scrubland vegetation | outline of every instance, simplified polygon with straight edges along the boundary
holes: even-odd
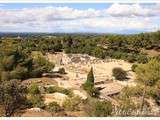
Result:
[[[2,37],[0,40],[0,112],[1,116],[12,116],[18,111],[30,108],[37,107],[45,110],[52,113],[52,116],[59,116],[56,114],[60,113],[64,116],[67,116],[67,112],[83,111],[83,116],[96,116],[100,117],[113,116],[160,116],[160,113],[152,114],[144,113],[144,111],[151,109],[147,102],[150,100],[154,101],[159,108],[160,102],[160,55],[151,56],[144,51],[152,50],[160,52],[160,31],[156,32],[150,33],[144,33],[133,35],[92,35],[70,34],[54,35],[54,37],[49,37],[41,35],[27,36],[23,36],[23,38],[7,37]],[[84,91],[88,94],[88,98],[85,100],[83,100],[79,97],[74,95],[71,89],[67,89],[56,86],[49,87],[45,89],[44,93],[48,94],[58,92],[70,96],[70,97],[66,99],[62,105],[60,105],[56,102],[52,102],[47,105],[44,103],[44,99],[40,89],[36,84],[32,84],[28,86],[20,84],[28,78],[41,78],[44,73],[51,73],[52,69],[54,68],[55,64],[48,61],[48,60],[45,56],[46,53],[54,53],[56,52],[75,53],[86,54],[103,59],[111,58],[114,59],[121,59],[133,63],[132,71],[136,73],[136,80],[135,78],[136,86],[129,86],[124,88],[119,94],[114,96],[117,104],[113,104],[111,101],[105,100],[100,100],[99,96],[100,94],[99,89],[95,87],[94,75],[92,66],[85,83],[81,86]],[[123,81],[127,80],[127,72],[121,68],[113,68],[113,76],[116,80]],[[67,74],[64,68],[59,69],[59,74],[63,75]]]

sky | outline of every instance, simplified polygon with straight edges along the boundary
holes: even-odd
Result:
[[[23,3],[19,4],[15,3],[6,3],[4,4],[0,4],[0,32],[46,32],[53,33],[57,32],[64,33],[85,32],[90,33],[109,33],[128,34],[144,32],[150,32],[160,30],[160,4],[156,3],[150,4],[152,3],[140,4],[130,4],[108,3],[51,3],[40,4],[34,3]]]

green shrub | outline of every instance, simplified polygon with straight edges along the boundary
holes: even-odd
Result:
[[[47,93],[52,93],[56,92],[56,91],[55,87],[48,87],[46,90]]]
[[[47,93],[52,93],[57,92],[62,93],[66,95],[72,96],[73,94],[71,90],[70,89],[66,89],[61,87],[55,86],[51,87],[48,87],[46,90]]]
[[[63,68],[59,68],[58,72],[61,74],[66,74],[65,69]]]
[[[0,84],[0,113],[2,112],[5,117],[8,117],[14,114],[14,112],[21,108],[22,108],[22,105],[23,107],[25,100],[26,102],[25,87],[21,85],[19,81],[13,80],[9,80],[11,81],[2,81]]]
[[[40,94],[40,91],[37,85],[35,84],[31,84],[28,89],[28,93],[33,95]]]
[[[119,80],[123,80],[127,78],[127,74],[126,71],[125,71],[121,68],[115,68],[112,70],[112,74],[115,78],[115,79]]]
[[[95,105],[95,107],[93,107],[93,110],[92,115],[98,117],[105,117],[111,115],[112,111],[112,106],[111,102],[105,101],[97,101]]]
[[[111,116],[112,112],[112,106],[111,102],[107,101],[100,101],[96,99],[92,99],[88,100],[88,101],[84,107],[84,110],[89,116],[94,117],[104,117]]]
[[[47,107],[48,111],[53,112],[60,112],[61,110],[61,109],[60,105],[55,102],[51,102],[53,103],[49,103]]]
[[[19,66],[18,65],[15,69],[10,72],[10,77],[13,79],[23,79],[27,77],[28,73],[28,72],[27,68]]]
[[[149,57],[145,55],[139,55],[137,58],[137,62],[140,63],[144,64],[148,62],[149,61]]]
[[[80,108],[80,104],[82,100],[81,99],[79,96],[73,96],[75,97],[68,98],[64,101],[63,106],[65,110],[70,111],[78,111]]]
[[[33,107],[36,107],[44,109],[45,107],[44,101],[42,96],[40,95],[31,95],[29,99],[29,100]]]
[[[33,105],[30,99],[27,99],[25,100],[23,106],[24,104],[25,108],[32,108],[33,106]]]
[[[93,87],[92,87],[88,84],[83,84],[83,89],[92,97],[98,97],[100,94],[99,90],[97,88]]]
[[[100,93],[98,88],[93,87],[90,91],[90,96],[93,97],[99,97]]]
[[[131,68],[133,72],[135,72],[135,68],[136,69],[138,65],[137,64],[133,64]]]
[[[9,71],[7,70],[12,70],[14,65],[15,65],[15,56],[13,55],[9,55],[11,56],[4,56],[1,61],[1,63],[3,67],[4,70]]]
[[[58,92],[65,94],[66,95],[73,96],[73,93],[71,89],[60,88],[62,89]]]

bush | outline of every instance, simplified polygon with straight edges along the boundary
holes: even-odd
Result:
[[[21,85],[19,81],[13,80],[9,80],[11,81],[5,81],[1,82],[0,87],[0,113],[2,112],[6,118],[7,117],[8,117],[12,115],[15,111],[23,107],[25,101],[26,101],[25,91],[25,87]]]
[[[63,68],[59,68],[58,72],[61,74],[66,74],[65,69]]]
[[[72,92],[70,89],[66,89],[61,87],[55,86],[53,87],[48,87],[46,90],[47,93],[52,93],[57,92],[62,93],[66,95],[72,96],[73,93]]]
[[[35,84],[31,84],[28,89],[28,93],[33,95],[40,94],[40,91],[37,85]]]
[[[3,67],[3,68],[5,71],[12,70],[13,67],[15,63],[15,56],[13,55],[9,55],[11,56],[4,56],[1,61],[1,63]]]
[[[137,62],[140,63],[144,64],[148,62],[149,61],[149,57],[148,57],[145,55],[139,55],[137,59]]]
[[[46,90],[47,93],[52,93],[56,92],[55,88],[53,87],[48,87]]]
[[[27,68],[19,66],[18,65],[15,69],[10,72],[10,77],[13,79],[23,79],[27,78],[28,72]]]
[[[95,105],[95,107],[93,107],[93,113],[92,111],[93,116],[100,117],[105,117],[111,115],[112,111],[112,106],[111,102],[105,101],[97,101]]]
[[[53,103],[49,103],[49,105],[47,107],[48,111],[53,112],[60,112],[61,111],[61,107],[59,106],[60,105],[55,102],[51,102]]]
[[[44,100],[43,102],[43,97],[40,95],[31,95],[29,99],[29,100],[33,107],[36,107],[44,109],[45,107]]]
[[[112,111],[112,106],[111,102],[107,101],[100,101],[96,99],[89,99],[84,108],[86,109],[84,110],[89,116],[94,117],[106,117],[111,115]]]
[[[127,75],[126,71],[125,71],[121,68],[115,68],[112,70],[112,74],[115,78],[115,79],[119,80],[123,80],[126,79]]]
[[[133,72],[135,72],[135,68],[136,69],[138,65],[137,64],[133,64],[131,68]]]
[[[100,94],[99,89],[94,87],[94,88],[91,89],[90,92],[91,97],[98,97]]]
[[[64,101],[63,106],[65,110],[70,111],[76,111],[80,109],[81,98],[78,96],[73,96],[75,97],[68,98]]]
[[[64,94],[67,95],[72,96],[73,94],[71,90],[70,89],[66,89],[62,88],[59,92]]]

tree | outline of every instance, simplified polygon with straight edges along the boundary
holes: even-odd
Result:
[[[112,75],[118,80],[122,80],[126,79],[127,74],[126,71],[125,71],[121,68],[117,68],[119,67],[115,68],[112,70]]]
[[[88,84],[92,87],[94,87],[94,81],[93,68],[91,66],[91,69],[87,76],[87,80],[85,84]]]
[[[50,72],[51,70],[54,66],[54,64],[50,63],[43,55],[39,50],[39,52],[31,50],[33,51],[31,52],[26,52],[26,49],[22,47],[22,45],[18,43],[21,41],[17,41],[19,42],[13,40],[11,41],[6,40],[1,43],[0,44],[0,79],[1,81],[5,80],[14,79],[18,79],[23,80],[30,77],[39,77],[45,72]]]
[[[65,36],[63,42],[63,46],[64,50],[66,53],[70,53],[72,51],[71,46],[72,48],[73,41],[71,36]]]
[[[14,80],[9,80],[11,81],[5,81],[1,82],[0,87],[0,105],[2,108],[4,112],[4,116],[6,116],[7,117],[12,115],[15,111],[16,110],[20,108],[22,106],[23,106],[25,99],[26,99],[25,94],[25,89],[24,87],[20,85],[20,83]]]
[[[11,56],[4,56],[1,61],[1,63],[3,67],[3,69],[7,71],[8,70],[12,70],[13,66],[14,68],[15,62],[15,56],[13,55],[9,55]]]
[[[160,62],[156,60],[152,59],[154,60],[152,60],[145,64],[141,64],[137,67],[135,71],[136,71],[137,79],[138,83],[143,85],[143,92],[141,106],[141,111],[143,111],[144,101],[146,95],[146,91],[148,88],[149,87],[156,85],[157,82],[160,81]]]
[[[40,51],[35,51],[33,52],[32,53],[33,62],[32,65],[32,71],[30,72],[30,76],[33,77],[41,77],[42,73],[46,72],[50,72],[54,67],[54,64],[48,61],[43,55]]]
[[[93,69],[92,67],[89,73],[88,73],[86,82],[82,85],[84,90],[86,90],[89,95],[93,97],[98,97],[99,95],[100,94],[98,89],[94,87],[94,80]]]
[[[93,56],[104,59],[105,57],[103,49],[99,48],[100,47],[95,47],[92,52]]]
[[[28,73],[28,69],[25,67],[17,66],[15,69],[10,72],[10,77],[13,79],[21,79],[19,80],[26,78],[27,78]]]

